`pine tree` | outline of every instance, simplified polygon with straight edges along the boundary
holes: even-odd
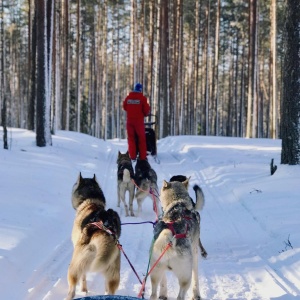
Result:
[[[286,10],[286,19],[285,32],[286,36],[285,47],[285,52],[283,86],[282,124],[282,142],[281,163],[293,165],[300,164],[300,123],[299,119],[300,109],[300,0],[288,0]]]

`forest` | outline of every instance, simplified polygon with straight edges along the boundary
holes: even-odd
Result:
[[[126,138],[126,116],[122,108],[122,102],[135,83],[141,82],[151,107],[151,113],[155,115],[157,139],[172,135],[207,135],[261,138],[281,138],[281,116],[283,93],[284,29],[285,2],[273,0],[74,0],[1,0],[0,13],[0,87],[1,123],[7,126],[39,131],[41,122],[47,127],[48,136],[43,143],[49,142],[49,136],[57,130],[66,130],[82,132],[103,139]]]

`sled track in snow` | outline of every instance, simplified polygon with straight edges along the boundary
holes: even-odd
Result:
[[[252,244],[247,233],[248,226],[263,240],[276,240],[276,233],[266,229],[263,225],[248,209],[246,204],[238,199],[227,183],[226,174],[217,174],[218,166],[210,166],[206,164],[201,156],[197,154],[197,150],[190,149],[188,153],[172,152],[173,151],[161,153],[161,164],[154,167],[158,174],[160,187],[163,178],[167,180],[173,175],[178,174],[191,175],[191,185],[197,183],[202,187],[206,200],[204,208],[201,214],[201,235],[204,246],[208,252],[208,259],[199,261],[199,281],[202,297],[206,299],[252,299],[272,299],[261,295],[264,293],[260,277],[273,289],[293,297],[299,294],[299,290],[294,285],[280,270],[276,270],[268,260],[276,253],[258,248]],[[236,243],[232,244],[228,243],[226,236],[235,237]],[[169,279],[168,286],[172,289]],[[193,190],[190,195],[194,198]],[[232,293],[232,286],[236,287]],[[176,298],[176,293],[171,295]],[[244,273],[243,277],[239,273]]]
[[[72,253],[73,247],[71,243],[70,239],[67,239],[61,243],[50,256],[46,259],[45,263],[37,268],[29,279],[27,284],[28,288],[28,294],[25,300],[48,299],[57,299],[61,295],[62,290],[65,294],[67,290],[67,285],[66,274],[68,266]]]
[[[274,239],[274,233],[266,230],[262,225],[251,213],[247,208],[247,205],[237,199],[233,192],[228,187],[226,181],[226,177],[221,177],[217,180],[206,173],[207,166],[202,160],[198,160],[198,164],[200,171],[195,172],[196,180],[200,182],[206,198],[206,204],[201,215],[205,219],[210,219],[211,226],[215,227],[216,232],[215,237],[223,236],[218,249],[222,250],[217,256],[213,257],[216,262],[229,260],[227,261],[240,264],[249,262],[249,268],[251,264],[261,266],[265,275],[263,276],[269,276],[269,280],[274,282],[274,285],[293,296],[299,292],[287,278],[275,270],[268,261],[268,257],[272,256],[272,253],[264,253],[248,242],[247,229],[248,225],[256,227],[249,232],[255,231],[263,240]],[[244,277],[233,277],[243,289],[243,292],[234,296],[244,298],[248,291],[256,299],[262,299],[256,288],[257,279],[247,275]],[[218,299],[219,295],[223,295],[226,288],[226,282],[220,281],[220,277],[217,273],[208,288],[210,290],[215,286],[216,292],[210,291],[210,299]],[[231,236],[236,236],[236,245],[228,244],[226,239],[226,235]],[[213,178],[213,184],[209,177]],[[207,249],[210,256],[211,251]],[[203,224],[202,228],[208,225]],[[232,297],[231,294],[226,297]],[[230,205],[234,203],[237,205]]]

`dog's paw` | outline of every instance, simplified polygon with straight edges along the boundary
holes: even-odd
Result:
[[[198,296],[193,296],[191,300],[201,300],[202,299],[200,295]]]
[[[167,300],[168,299],[167,296],[165,296],[162,295],[158,297],[160,298],[158,299],[163,300]]]

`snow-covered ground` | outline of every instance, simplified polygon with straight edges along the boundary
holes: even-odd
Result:
[[[148,160],[157,173],[159,189],[164,179],[168,180],[172,175],[183,174],[191,177],[190,193],[194,199],[193,183],[198,183],[203,189],[206,199],[205,206],[201,214],[201,235],[203,244],[208,253],[207,259],[201,259],[199,265],[199,279],[201,294],[204,299],[265,299],[300,299],[300,166],[280,165],[281,140],[275,140],[193,136],[166,137],[158,141],[158,152],[161,163],[157,165],[151,156]],[[123,223],[155,220],[151,197],[144,202],[142,214],[138,217],[125,217],[124,208],[117,208],[117,166],[116,161],[118,150],[125,152],[127,148],[126,140],[101,140],[82,134],[60,131],[53,138],[53,146],[39,148],[35,146],[35,133],[20,129],[9,129],[10,150],[0,150],[0,299],[19,300],[64,299],[67,293],[67,271],[73,251],[70,236],[75,213],[71,204],[71,190],[80,171],[85,178],[96,175],[107,199],[107,206],[119,212]],[[152,224],[123,225],[120,241],[124,250],[140,277],[144,278],[147,269],[149,250],[152,238]],[[117,295],[137,296],[142,286],[122,254],[121,280]],[[88,277],[89,295],[99,295],[104,293],[103,277],[92,272]],[[169,299],[176,299],[178,291],[177,279],[169,272],[168,277]],[[273,157],[278,169],[274,175],[270,176],[270,162]],[[147,280],[145,298],[150,296],[151,285]],[[84,296],[78,289],[76,297]]]

